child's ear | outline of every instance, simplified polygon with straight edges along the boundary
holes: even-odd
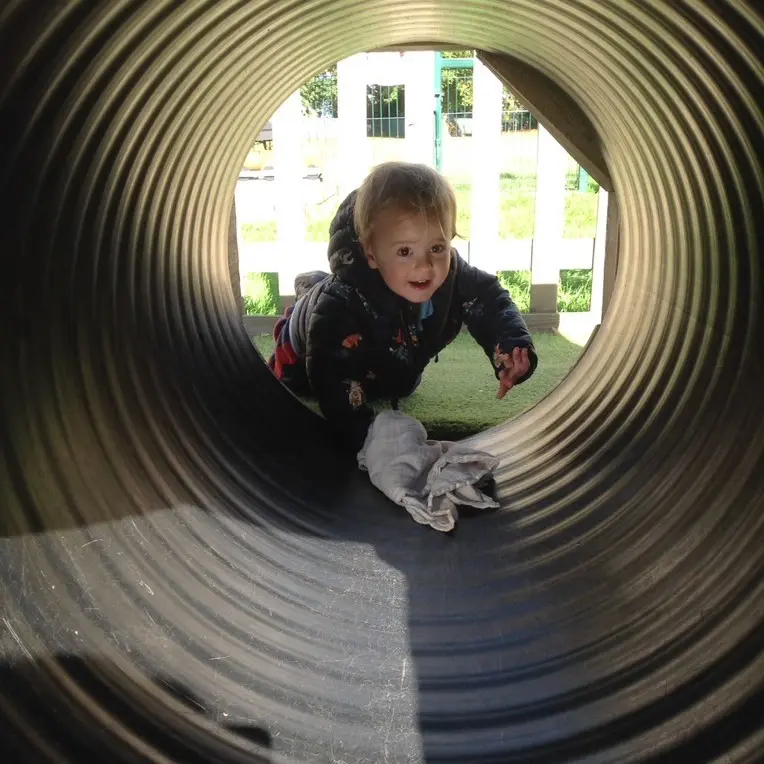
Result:
[[[378,265],[377,261],[376,256],[372,248],[368,244],[362,241],[360,243],[368,264],[371,269],[378,269]]]

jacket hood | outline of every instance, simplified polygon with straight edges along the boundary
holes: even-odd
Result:
[[[406,303],[387,288],[379,271],[370,267],[357,234],[354,223],[354,212],[357,190],[348,195],[340,205],[330,226],[330,241],[328,247],[328,257],[331,272],[347,284],[355,288],[371,303],[382,312],[400,309]]]
[[[354,212],[357,189],[348,195],[340,205],[330,225],[330,239],[327,252],[331,272],[353,287],[358,289],[364,296],[383,310],[398,308],[408,304],[403,298],[398,297],[387,288],[378,270],[369,267],[354,225]],[[451,267],[447,282],[452,287],[455,276],[455,267]],[[452,249],[452,260],[455,253]]]
[[[350,193],[340,205],[330,225],[330,239],[328,247],[328,256],[331,273],[341,276],[345,280],[354,281],[353,276],[360,276],[365,271],[373,271],[369,267],[362,249],[354,224],[354,210],[357,190]]]

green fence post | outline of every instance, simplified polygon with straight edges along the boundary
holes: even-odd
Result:
[[[434,77],[434,88],[435,102],[434,117],[435,121],[434,142],[434,160],[435,166],[438,171],[442,171],[442,72],[443,58],[440,52],[436,52],[435,56]]]
[[[584,192],[588,191],[589,183],[589,174],[583,167],[579,166],[578,187],[578,192]]]

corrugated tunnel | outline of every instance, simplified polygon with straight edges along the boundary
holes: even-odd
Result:
[[[486,0],[116,1],[101,3],[7,0],[0,9],[0,168],[2,499],[2,732],[6,761],[252,761],[255,749],[270,761],[389,762],[755,761],[764,756],[764,379],[762,321],[763,18],[753,2]],[[547,76],[580,105],[598,133],[621,213],[619,267],[612,301],[596,339],[564,383],[532,411],[475,441],[501,455],[498,513],[464,520],[453,538],[429,532],[393,510],[352,466],[332,452],[321,422],[274,381],[243,329],[231,290],[227,260],[228,225],[236,178],[252,136],[289,93],[319,69],[357,51],[416,43],[455,44],[517,59]]]

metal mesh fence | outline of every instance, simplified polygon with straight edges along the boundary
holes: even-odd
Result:
[[[367,137],[380,138],[405,138],[405,85],[368,85],[367,90]]]

